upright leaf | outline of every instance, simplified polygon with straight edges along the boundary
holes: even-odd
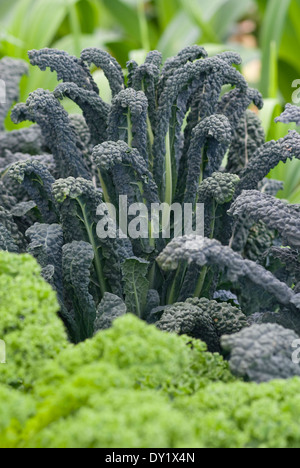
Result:
[[[127,311],[136,315],[141,318],[146,305],[149,286],[149,282],[146,277],[148,272],[149,262],[135,257],[127,259],[123,264],[122,267],[124,286],[125,302],[127,309]]]

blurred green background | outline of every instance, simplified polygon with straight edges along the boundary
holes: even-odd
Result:
[[[90,47],[104,48],[114,55],[123,67],[130,57],[141,63],[149,49],[159,49],[165,58],[175,54],[185,46],[197,43],[205,46],[210,55],[229,49],[238,51],[244,60],[241,70],[251,85],[261,91],[265,99],[265,105],[260,114],[268,139],[277,139],[287,134],[288,126],[274,123],[274,117],[280,114],[286,102],[292,102],[293,93],[300,88],[300,0],[0,0],[0,55],[27,59],[27,50],[48,47],[63,49],[78,56],[83,48]],[[294,161],[286,165],[280,165],[270,176],[285,181],[285,190],[279,195],[293,203],[300,203],[300,161]],[[31,66],[29,76],[23,79],[21,87],[21,101],[26,100],[28,93],[39,87],[54,89],[57,77],[49,72],[42,72]],[[101,93],[105,99],[109,99],[108,87],[100,72],[95,72],[97,81],[101,83]],[[12,124],[8,119],[7,128],[12,129]],[[75,109],[68,103],[70,111]]]

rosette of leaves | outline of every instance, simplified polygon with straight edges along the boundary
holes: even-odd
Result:
[[[203,47],[191,46],[163,63],[158,51],[149,52],[143,65],[130,60],[125,77],[120,65],[108,53],[95,48],[85,49],[79,58],[54,49],[28,52],[31,64],[55,72],[60,82],[54,92],[38,90],[30,95],[26,103],[19,104],[11,111],[14,122],[31,121],[31,127],[10,132],[0,130],[0,204],[6,217],[0,218],[1,248],[15,252],[29,250],[42,265],[42,274],[57,292],[63,318],[73,342],[84,340],[100,328],[107,328],[115,318],[127,311],[147,320],[160,315],[157,310],[193,299],[209,301],[201,303],[202,316],[209,316],[210,302],[222,292],[222,301],[231,305],[233,296],[240,314],[297,312],[299,308],[299,206],[290,206],[274,198],[281,185],[265,179],[278,162],[300,157],[300,135],[294,130],[278,141],[264,142],[264,135],[259,118],[248,109],[253,102],[260,109],[263,104],[261,94],[249,87],[235,65],[242,63],[237,53],[227,52],[208,58]],[[197,204],[205,205],[204,238],[193,236],[175,238],[176,228],[165,207],[174,204],[191,203],[196,222]],[[159,222],[159,238],[154,238],[151,220],[138,217],[139,211],[127,213],[127,224],[135,220],[136,227],[145,222],[148,238],[129,239],[122,235],[124,228],[118,217],[121,208],[138,207],[141,202],[150,210],[151,204],[161,205],[162,216]],[[0,66],[10,77],[14,66],[17,72],[9,83],[10,106],[18,98],[18,78],[26,71],[23,63],[1,60]],[[112,102],[104,102],[89,67],[102,69],[112,92]],[[66,97],[74,101],[81,109],[82,116],[69,116],[60,101]],[[297,109],[288,107],[281,119],[298,121]],[[114,235],[103,238],[96,233],[100,221],[103,229]],[[170,227],[170,239],[160,238],[166,227]],[[120,196],[127,196],[127,206],[120,205]],[[181,329],[187,330],[183,313]],[[227,330],[217,331],[218,338]],[[226,169],[223,162],[226,155],[228,160]]]

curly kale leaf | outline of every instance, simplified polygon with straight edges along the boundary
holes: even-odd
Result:
[[[121,140],[126,141],[129,147],[136,148],[148,164],[147,139],[147,121],[148,101],[143,91],[136,91],[132,88],[128,88],[114,97],[108,121],[108,136],[109,140],[116,141]]]
[[[144,64],[138,66],[138,64],[132,60],[127,63],[128,73],[128,87],[131,87],[137,91],[143,91],[147,97],[148,103],[149,119],[147,122],[148,135],[150,144],[153,144],[154,137],[153,133],[156,127],[157,92],[157,88],[160,75],[160,68],[162,60],[162,55],[157,51],[152,51],[148,53]]]
[[[84,50],[81,54],[81,58],[85,63],[86,61],[89,65],[93,64],[97,67],[102,69],[105,75],[109,82],[112,92],[113,96],[117,95],[120,92],[124,89],[124,81],[123,72],[121,67],[117,61],[108,53],[100,49],[94,48],[89,48]]]
[[[178,303],[166,308],[162,316],[156,325],[161,330],[176,333],[180,335],[184,334],[203,341],[207,344],[209,352],[221,352],[220,341],[220,337],[225,334],[233,334],[238,332],[243,328],[247,326],[247,321],[245,315],[237,308],[225,303],[219,303],[215,301],[210,301],[204,298],[200,299],[189,299],[184,303]]]
[[[106,195],[105,199],[107,202],[111,200],[117,203],[119,195],[128,195],[129,203],[140,202],[144,198],[150,203],[159,203],[158,191],[152,175],[148,169],[145,161],[136,149],[132,149],[122,140],[117,142],[106,142],[94,148],[93,153],[93,159],[96,166],[100,172],[101,185]],[[136,200],[134,193],[141,193]],[[134,192],[134,186],[136,186],[136,190]]]
[[[53,186],[53,191],[55,199],[59,206],[62,225],[66,242],[79,241],[90,242],[94,252],[95,282],[98,289],[100,298],[111,289],[113,293],[121,296],[122,292],[121,279],[121,264],[125,255],[132,254],[132,250],[126,250],[127,244],[122,243],[121,239],[111,238],[102,238],[97,235],[97,225],[99,221],[98,214],[98,208],[102,206],[105,217],[107,211],[105,203],[103,204],[101,192],[94,187],[93,183],[81,178],[75,179],[71,177],[70,178],[57,180]]]
[[[30,94],[25,104],[18,104],[12,111],[12,119],[15,123],[19,123],[25,120],[36,122],[40,126],[47,145],[50,149],[55,159],[57,169],[62,177],[72,175],[76,177],[80,176],[89,179],[90,175],[86,166],[82,152],[79,147],[80,146],[78,137],[72,128],[68,114],[51,92],[40,89]]]
[[[169,174],[170,167],[176,167],[176,156],[180,142],[178,139],[178,131],[181,131],[185,116],[191,104],[192,99],[197,90],[202,90],[200,108],[207,110],[207,114],[202,117],[204,118],[216,113],[218,101],[223,85],[229,83],[246,92],[247,88],[246,82],[240,73],[229,64],[229,56],[220,54],[222,55],[211,58],[200,60],[193,63],[188,63],[175,71],[168,79],[160,96],[159,101],[156,131],[153,152],[155,154],[154,175],[156,181],[162,194],[162,199],[165,199],[166,191],[168,196],[175,193],[177,180],[172,173],[172,179]],[[236,54],[232,54],[233,61],[236,57]],[[170,187],[171,179],[174,186]],[[208,79],[209,83],[205,83]]]
[[[0,222],[0,250],[9,252],[14,253],[19,253],[19,249],[17,244],[9,230]]]
[[[138,316],[138,317],[142,318],[146,305],[149,286],[149,282],[147,278],[147,275],[149,267],[149,262],[139,258],[133,257],[125,260],[122,266],[122,269],[124,285],[125,302],[128,312]]]
[[[247,110],[237,125],[234,129],[233,137],[228,154],[228,160],[226,170],[228,172],[240,175],[242,171],[247,165],[249,161],[260,147],[265,143],[265,134],[260,120],[254,112]]]
[[[284,182],[277,180],[265,178],[261,182],[258,187],[260,192],[276,197],[278,193],[278,192],[284,189]]]
[[[176,270],[181,262],[195,263],[200,266],[217,266],[220,271],[223,271],[226,277],[233,282],[237,282],[240,279],[246,278],[256,285],[265,289],[269,294],[273,295],[280,304],[289,305],[294,298],[294,292],[285,284],[281,282],[268,271],[261,266],[249,260],[244,259],[229,247],[223,246],[218,241],[194,235],[174,239],[170,243],[160,255],[157,260],[160,266],[165,270]],[[203,280],[200,276],[199,283]],[[207,271],[203,268],[203,272]]]
[[[109,329],[113,325],[113,321],[122,316],[126,313],[127,309],[125,304],[123,300],[117,296],[106,292],[103,298],[97,309],[95,322],[94,323],[94,334],[101,330]]]
[[[63,245],[63,270],[64,284],[66,289],[70,295],[74,309],[75,321],[79,335],[79,342],[93,336],[94,328],[94,324],[96,316],[96,306],[93,297],[89,291],[90,285],[92,264],[94,259],[94,254],[93,247],[88,243],[82,241],[78,242],[75,241],[70,244]]]
[[[21,153],[33,155],[38,155],[44,153],[47,149],[47,147],[42,134],[41,128],[37,125],[32,125],[31,127],[13,131],[7,132],[0,132],[0,157],[5,159],[6,151],[8,150],[12,153]]]
[[[28,55],[31,65],[38,66],[44,72],[48,67],[53,72],[57,72],[57,79],[67,83],[75,83],[77,86],[89,91],[93,91],[99,94],[99,90],[88,68],[83,61],[74,56],[69,55],[67,52],[61,50],[45,48],[40,50],[32,50],[28,52]]]
[[[240,175],[241,181],[238,188],[238,194],[245,190],[257,189],[259,182],[263,180],[268,175],[270,171],[278,165],[281,161],[285,163],[289,159],[295,157],[300,160],[300,135],[295,131],[290,131],[288,135],[277,141],[271,141],[261,146],[255,155],[251,159],[246,167]]]
[[[230,353],[230,368],[233,373],[238,376],[257,383],[266,382],[275,379],[286,379],[295,376],[300,376],[300,366],[292,362],[293,347],[293,343],[300,338],[292,331],[275,324],[266,324],[264,325],[254,325],[242,331],[235,335],[222,337],[221,342],[222,346],[225,351]]]
[[[222,219],[222,213],[220,213],[220,205],[227,205],[232,199],[239,181],[239,177],[237,175],[224,173],[220,172],[216,172],[202,182],[198,189],[197,203],[203,203],[205,207],[205,237],[213,237],[216,229],[223,229],[223,222],[220,226],[216,226],[216,221],[218,218]]]
[[[35,257],[43,269],[51,267],[53,273],[50,279],[48,275],[49,282],[57,292],[60,304],[63,304],[63,290],[62,267],[62,250],[64,242],[63,233],[61,226],[57,224],[50,224],[52,225],[36,223],[26,231],[26,236],[30,238],[30,243],[28,247],[28,252]]]
[[[59,99],[66,97],[70,98],[72,100],[82,109],[85,120],[90,130],[91,142],[96,145],[101,143],[107,139],[107,127],[108,115],[110,110],[110,106],[102,100],[100,96],[93,91],[83,89],[73,83],[62,83],[55,88],[54,96]]]
[[[244,91],[243,89],[236,88],[224,95],[221,99],[218,106],[218,112],[223,114],[228,117],[233,129],[239,125],[240,120],[252,102],[258,109],[262,109],[264,104],[262,96],[256,89],[248,88]]]
[[[271,231],[261,220],[250,228],[249,233],[246,244],[244,248],[244,253],[246,258],[253,261],[263,264],[267,253],[272,247],[275,241],[275,233],[272,229]]]
[[[244,191],[234,202],[229,212],[232,216],[237,217],[246,216],[254,221],[263,221],[270,229],[274,229],[278,231],[286,244],[296,248],[300,248],[300,218],[291,211],[285,203],[271,196],[262,193],[254,190],[252,191]]]
[[[8,231],[14,242],[17,245],[19,252],[24,252],[26,249],[26,242],[25,238],[23,234],[20,230],[18,225],[15,219],[17,216],[13,215],[11,211],[10,212],[6,210],[2,207],[0,205],[0,222],[7,231]]]
[[[47,153],[48,154],[33,155],[22,153],[13,153],[6,149],[5,156],[2,162],[0,158],[0,172],[1,170],[5,176],[6,171],[14,164],[18,162],[24,161],[38,161],[45,165],[45,166],[53,176],[56,172],[56,168],[54,160],[52,155]],[[4,167],[1,167],[2,163]]]
[[[191,298],[185,302],[195,305],[208,313],[212,319],[218,335],[220,337],[223,335],[227,334],[231,335],[236,333],[247,326],[247,321],[246,317],[240,309],[230,304],[224,302],[210,301],[205,298],[200,299],[196,298]]]
[[[4,122],[8,112],[13,104],[13,103],[18,101],[19,97],[19,86],[22,76],[28,73],[28,66],[26,62],[19,60],[15,60],[7,57],[0,60],[0,68],[1,86],[4,86],[4,89],[0,89],[1,93],[0,120],[0,132],[4,131]]]
[[[164,87],[166,82],[173,74],[177,70],[184,65],[189,62],[193,62],[202,58],[206,58],[207,54],[206,50],[202,47],[195,45],[193,46],[189,46],[183,49],[174,57],[168,58],[165,62],[162,69],[160,77],[159,86],[159,95]]]
[[[300,337],[300,315],[298,310],[293,310],[290,308],[284,308],[277,312],[266,312],[256,313],[248,317],[248,321],[249,325],[260,324],[275,324],[279,325],[288,330],[293,330]]]
[[[185,203],[194,203],[199,184],[204,178],[212,176],[214,172],[219,170],[223,159],[231,141],[232,135],[231,127],[227,118],[222,115],[213,115],[203,120],[194,128],[189,150],[187,155],[188,167],[186,184]]]
[[[13,164],[8,171],[8,176],[22,185],[28,195],[36,204],[40,212],[43,219],[46,223],[52,223],[57,221],[57,212],[54,197],[52,191],[52,184],[56,181],[53,177],[42,163],[33,160]]]
[[[84,148],[89,148],[91,141],[91,135],[88,126],[84,117],[80,114],[71,114],[69,117],[71,126],[78,136]]]
[[[275,122],[280,122],[288,124],[291,123],[296,123],[297,126],[300,126],[300,107],[291,104],[287,104],[285,108],[285,110],[281,115],[275,119]]]
[[[293,274],[294,282],[297,283],[300,281],[300,254],[298,250],[289,248],[279,247],[273,246],[267,251],[267,255],[279,260],[286,268],[289,272]]]
[[[213,299],[217,301],[218,302],[224,302],[229,303],[234,306],[238,307],[240,305],[238,300],[237,296],[230,291],[228,290],[219,290],[214,293]]]
[[[211,352],[219,352],[220,348],[219,339],[211,319],[208,314],[206,314],[199,308],[191,304],[182,303],[178,303],[166,309],[160,320],[156,325],[158,329],[172,333],[176,333],[179,335],[187,335],[205,342]]]

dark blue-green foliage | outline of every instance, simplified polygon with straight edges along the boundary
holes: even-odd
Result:
[[[252,105],[262,108],[262,96],[249,86],[238,70],[241,60],[237,53],[227,52],[209,58],[203,47],[191,46],[163,64],[159,51],[149,52],[143,65],[129,61],[125,74],[117,61],[106,52],[96,48],[85,49],[78,59],[62,51],[47,49],[29,52],[30,63],[44,70],[49,67],[62,81],[53,92],[39,89],[31,94],[26,103],[19,104],[11,111],[14,122],[29,120],[35,124],[29,128],[6,133],[3,128],[4,117],[12,104],[18,100],[18,80],[28,70],[23,63],[2,59],[0,67],[8,82],[8,104],[0,112],[0,208],[0,249],[16,252],[29,252],[37,258],[42,267],[42,274],[56,291],[61,309],[60,313],[72,341],[77,342],[92,336],[96,330],[109,327],[115,318],[128,311],[163,329],[202,338],[214,350],[220,350],[221,336],[233,334],[252,324],[276,323],[299,333],[300,279],[299,270],[300,208],[274,198],[283,185],[265,178],[280,161],[300,157],[300,135],[294,130],[281,140],[266,143],[259,117],[248,108]],[[97,225],[103,214],[111,224],[114,210],[118,213],[120,195],[127,196],[128,204],[175,203],[205,203],[205,237],[190,236],[174,239],[174,227],[171,220],[171,239],[151,239],[152,226],[149,222],[149,239],[126,239],[115,225],[116,238],[100,239],[97,234]],[[91,65],[103,70],[112,91],[112,102],[103,102],[90,70]],[[82,116],[69,116],[61,102],[66,97],[74,101],[82,109]],[[289,105],[279,120],[299,123],[299,109]],[[166,227],[162,220],[160,230]]]

